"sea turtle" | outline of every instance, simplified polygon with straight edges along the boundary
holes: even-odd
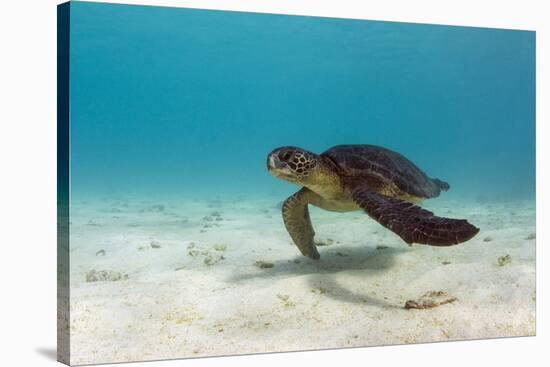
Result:
[[[284,223],[292,239],[303,255],[316,259],[320,258],[314,242],[314,234],[308,210],[308,203],[329,211],[343,212],[363,210],[372,218],[401,237],[408,244],[416,243],[437,246],[450,246],[469,240],[478,233],[479,229],[463,219],[454,219],[435,216],[432,212],[415,205],[424,199],[437,197],[442,190],[447,191],[450,187],[448,183],[428,176],[403,155],[385,148],[372,145],[338,145],[318,155],[297,147],[288,146],[275,149],[267,156],[267,168],[272,175],[303,187],[283,203],[282,210]]]

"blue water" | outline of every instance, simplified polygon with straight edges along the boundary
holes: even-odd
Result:
[[[513,199],[534,198],[535,188],[535,32],[296,16],[73,2],[71,8],[71,184],[73,198],[91,195],[121,195],[216,196],[281,194],[281,199],[296,188],[269,175],[265,168],[266,154],[281,145],[296,145],[318,153],[336,144],[377,144],[401,152],[433,177],[444,179],[452,185],[448,195],[473,200],[480,197]]]

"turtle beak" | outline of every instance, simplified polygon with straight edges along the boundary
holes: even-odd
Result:
[[[285,167],[287,165],[279,159],[276,154],[270,154],[268,157],[267,161],[267,165],[268,171],[272,172],[280,169]]]

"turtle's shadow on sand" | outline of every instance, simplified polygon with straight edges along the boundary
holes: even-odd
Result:
[[[251,272],[233,274],[227,281],[232,282],[240,282],[257,278],[272,278],[289,277],[299,275],[309,275],[308,282],[312,289],[324,288],[326,296],[340,301],[365,304],[385,308],[395,308],[396,306],[385,301],[374,298],[365,294],[357,293],[343,287],[331,275],[336,273],[353,271],[353,275],[358,281],[367,280],[373,274],[387,271],[395,265],[395,256],[410,250],[403,248],[397,248],[389,247],[381,249],[365,246],[335,246],[328,248],[323,246],[319,249],[321,256],[321,260],[312,260],[302,256],[298,256],[289,260],[282,260],[274,262],[272,268],[261,269]],[[365,282],[365,288],[368,288],[368,282]]]

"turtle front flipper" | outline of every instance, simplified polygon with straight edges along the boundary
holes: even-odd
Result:
[[[398,235],[408,244],[416,243],[437,246],[446,246],[455,245],[469,240],[479,232],[479,228],[472,225],[466,220],[437,217],[431,212],[408,202],[395,198],[384,196],[364,186],[359,186],[352,191],[353,198],[357,205],[363,209],[369,216]]]
[[[305,187],[287,199],[282,206],[282,213],[285,226],[292,239],[303,255],[316,260],[320,258],[319,254],[314,243],[314,230],[313,230],[309,214],[308,206],[311,195],[317,195]]]

